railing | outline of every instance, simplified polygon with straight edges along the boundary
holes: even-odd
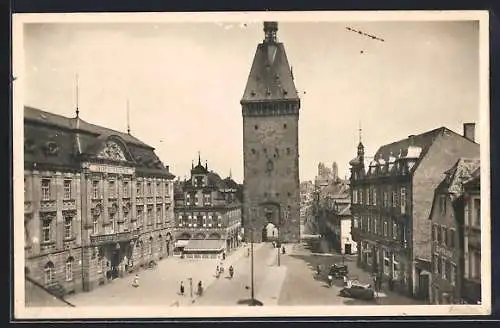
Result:
[[[139,233],[139,231],[135,230],[133,231],[120,232],[116,233],[99,235],[90,236],[91,245],[92,244],[98,245],[103,244],[107,244],[121,242],[127,242],[138,237]]]
[[[63,200],[63,210],[76,210],[76,200]]]
[[[144,205],[144,198],[142,197],[136,197],[136,205]]]
[[[162,203],[163,201],[163,196],[156,196],[156,203]]]
[[[153,204],[154,202],[154,197],[147,197],[147,203],[149,204]]]
[[[52,211],[56,211],[56,201],[54,200],[42,200],[40,203],[40,211],[45,212]]]

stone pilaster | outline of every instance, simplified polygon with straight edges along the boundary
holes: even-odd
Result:
[[[107,186],[108,180],[108,174],[104,173],[101,176],[101,193],[103,202],[102,203],[103,207],[102,218],[104,226],[109,224],[109,215],[108,211],[109,203],[109,199],[108,184]],[[110,229],[109,227],[106,229]]]
[[[122,196],[123,198],[123,175],[119,174],[116,179],[116,189],[117,187],[116,194],[117,200],[118,210],[116,214],[116,222],[120,222],[123,221],[123,201]],[[123,230],[119,231],[118,227],[121,226],[125,229],[124,223],[115,223],[116,225],[116,232],[122,232]]]
[[[32,245],[31,254],[33,255],[40,254],[41,229],[40,211],[41,187],[41,183],[39,173],[38,171],[33,171],[30,177],[31,183],[31,189],[32,209],[32,222],[30,234],[32,241]]]
[[[63,177],[61,172],[56,172],[52,183],[54,187],[54,193],[53,195],[55,199],[57,212],[56,213],[55,232],[56,250],[62,250],[64,246],[63,243],[64,243],[63,239],[64,235],[64,221],[62,209],[63,207],[63,192],[64,194],[63,185]]]

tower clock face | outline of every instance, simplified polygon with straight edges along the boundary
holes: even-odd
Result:
[[[263,121],[260,125],[258,131],[261,137],[261,140],[264,142],[276,140],[276,137],[279,137],[280,131],[280,126],[276,122],[270,121]]]

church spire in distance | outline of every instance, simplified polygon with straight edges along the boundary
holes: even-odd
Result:
[[[359,127],[358,129],[359,133],[359,137],[358,152],[357,152],[359,157],[362,158],[364,155],[364,146],[362,142],[362,132],[361,121],[359,121]]]

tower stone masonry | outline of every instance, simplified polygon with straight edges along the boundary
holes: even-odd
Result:
[[[246,241],[253,237],[254,242],[266,241],[265,227],[271,222],[279,229],[278,239],[284,243],[300,242],[300,199],[298,129],[300,101],[294,82],[294,76],[288,61],[283,43],[277,41],[278,22],[264,22],[265,39],[258,45],[242,99],[240,103],[242,107],[243,123],[244,185],[243,223]]]

